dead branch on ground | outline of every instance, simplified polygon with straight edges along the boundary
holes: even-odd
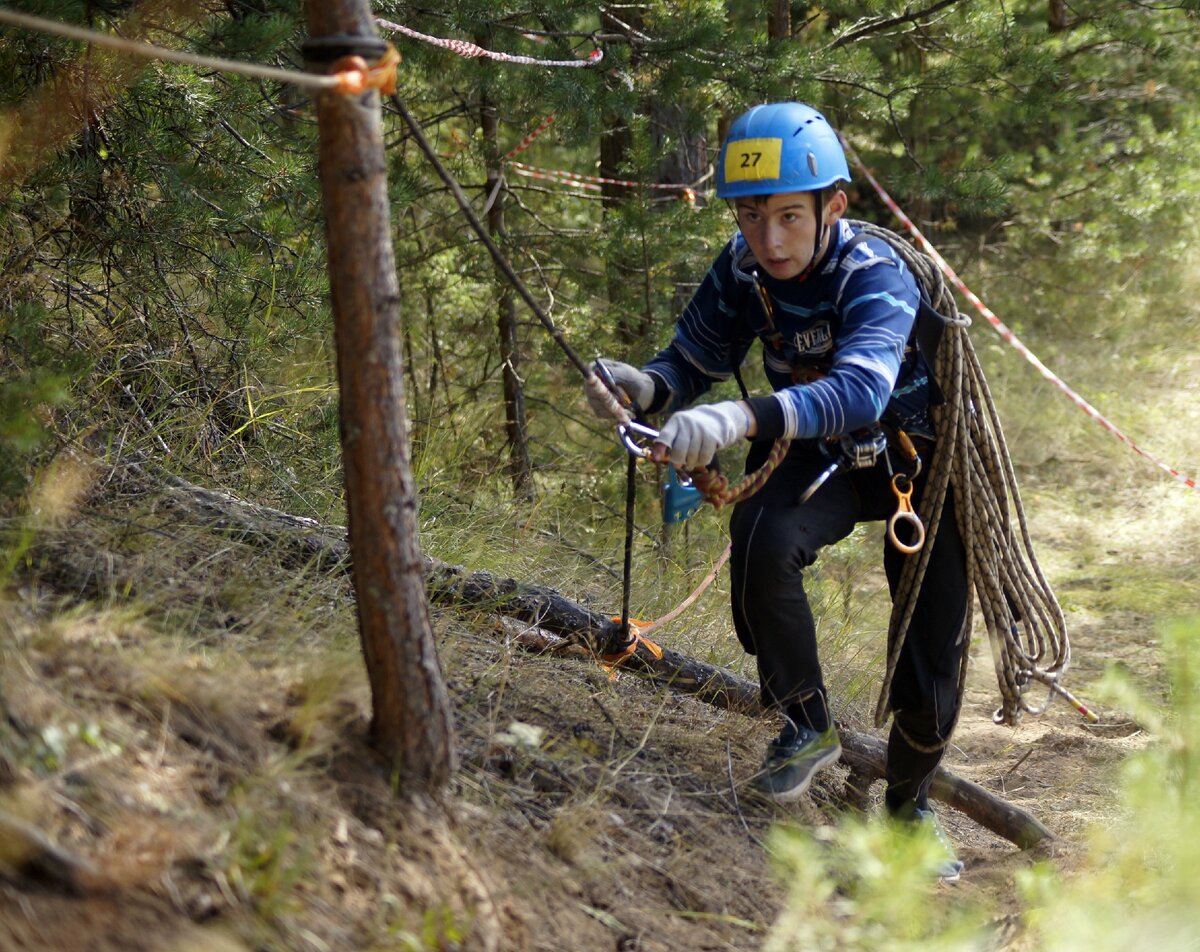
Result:
[[[618,626],[608,618],[569,599],[554,590],[456,566],[425,556],[427,590],[432,603],[465,607],[519,620],[529,626],[514,640],[528,650],[559,653],[575,651],[597,655],[614,651],[620,640]],[[132,462],[113,472],[117,478],[142,480],[146,489],[164,490],[163,503],[210,527],[229,532],[242,541],[271,549],[286,564],[315,566],[322,570],[349,574],[350,552],[344,529],[251,503],[227,493],[206,489],[144,463]],[[727,670],[666,649],[658,659],[642,644],[621,667],[659,685],[683,692],[716,706],[750,716],[764,716],[757,685]],[[985,828],[1026,850],[1053,839],[1053,834],[1030,813],[939,766],[930,795],[967,816]],[[872,736],[842,728],[843,761],[851,770],[849,798],[885,776],[886,742]]]

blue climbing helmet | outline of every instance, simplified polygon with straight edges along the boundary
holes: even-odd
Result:
[[[848,165],[836,133],[824,116],[810,106],[795,101],[756,106],[735,119],[721,148],[717,168],[717,197],[729,199],[789,192],[819,191],[841,181],[850,181]]]

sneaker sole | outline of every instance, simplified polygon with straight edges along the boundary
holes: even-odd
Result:
[[[942,883],[951,884],[956,883],[960,880],[963,870],[959,869],[951,874],[940,874],[938,877],[938,881]]]
[[[842,749],[840,743],[829,751],[817,761],[804,782],[787,791],[769,792],[768,796],[776,802],[784,804],[792,803],[798,800],[805,794],[817,772],[835,762],[839,759],[842,753]]]

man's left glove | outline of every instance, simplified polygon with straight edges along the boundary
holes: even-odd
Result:
[[[719,450],[746,436],[751,424],[749,412],[737,401],[726,401],[705,405],[674,413],[661,429],[655,445],[662,444],[669,449],[669,455],[661,452],[662,461],[668,460],[674,465],[685,470],[696,470],[708,464]]]

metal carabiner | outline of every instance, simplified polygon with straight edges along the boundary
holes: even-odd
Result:
[[[911,466],[915,467],[908,477],[914,481],[920,474],[922,470],[922,460],[910,436],[902,429],[895,429],[896,441]]]
[[[912,508],[911,501],[913,486],[909,477],[899,472],[891,479],[891,488],[897,499],[897,509],[887,521],[887,538],[900,552],[909,555],[919,552],[923,546],[925,539],[925,529],[919,517]],[[896,533],[896,524],[902,521],[910,525],[915,536],[915,541],[910,544],[902,543]],[[902,484],[907,485],[906,489],[901,488]]]
[[[636,458],[650,458],[651,447],[638,441],[639,437],[652,443],[658,439],[659,432],[644,424],[631,419],[628,423],[617,423],[616,428],[619,440],[629,453]],[[605,386],[620,404],[633,415],[637,412],[637,408],[624,389],[618,386],[610,370],[601,359],[593,361],[592,369]]]
[[[628,424],[617,424],[616,428],[620,441],[631,455],[637,458],[649,459],[651,454],[651,446],[639,442],[638,439],[648,440],[651,445],[658,440],[660,431],[646,425],[631,420]]]

